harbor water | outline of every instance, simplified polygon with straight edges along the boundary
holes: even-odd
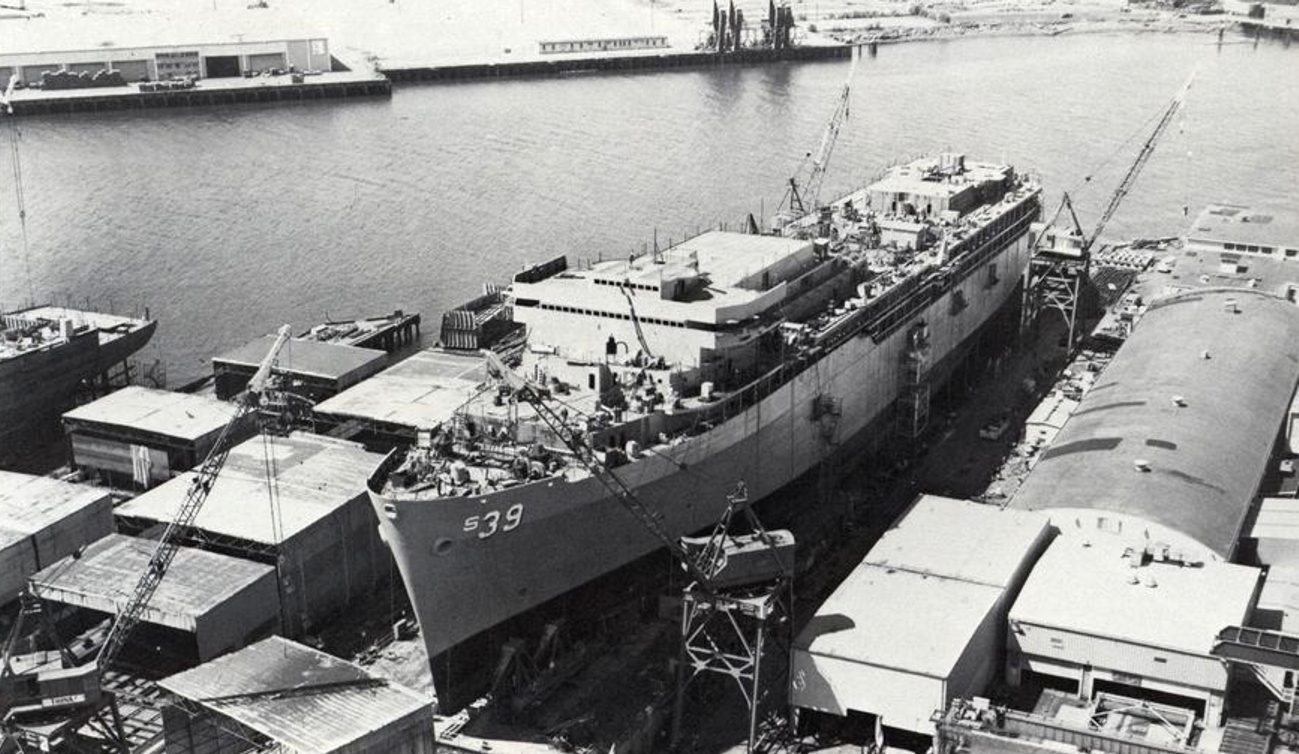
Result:
[[[299,330],[316,321],[384,313],[394,308],[422,311],[434,337],[438,314],[526,263],[562,253],[574,258],[619,256],[723,222],[736,228],[746,213],[774,212],[790,175],[817,144],[850,66],[847,61],[396,87],[392,98],[23,119],[17,122],[27,214],[25,253],[9,164],[0,175],[0,305],[13,308],[27,298],[150,311],[161,323],[146,357],[164,360],[172,386],[210,372],[209,357],[289,321]],[[1205,201],[1294,206],[1296,191],[1299,49],[1227,35],[1147,35],[973,39],[884,47],[856,67],[849,118],[840,133],[821,194],[825,199],[876,176],[888,165],[924,153],[957,149],[976,159],[1004,160],[1041,176],[1051,209],[1068,189],[1089,229],[1163,107],[1194,67],[1199,72],[1186,106],[1105,234],[1108,239],[1177,235]]]

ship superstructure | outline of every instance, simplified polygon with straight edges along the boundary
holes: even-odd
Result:
[[[949,154],[893,168],[884,178],[766,236],[710,231],[660,252],[575,266],[562,257],[520,271],[504,293],[513,319],[526,329],[527,340],[517,372],[546,390],[568,422],[675,536],[689,534],[716,523],[737,480],[745,482],[754,500],[770,495],[845,447],[871,445],[924,427],[930,388],[939,385],[983,325],[1013,298],[1031,253],[1030,227],[1041,215],[1038,185],[1008,166],[966,161],[962,155]],[[422,405],[417,443],[393,452],[369,480],[371,496],[417,613],[430,657],[438,656],[488,628],[652,551],[659,543],[568,451],[525,402],[514,401],[509,388],[475,365],[482,357],[439,352],[441,400]]]

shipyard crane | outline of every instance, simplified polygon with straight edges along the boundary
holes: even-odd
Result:
[[[843,84],[837,105],[822,135],[821,141],[816,152],[808,154],[800,165],[795,175],[790,177],[788,191],[780,204],[799,217],[818,209],[819,196],[825,173],[841,127],[849,115],[850,87],[856,70],[857,58],[853,58],[847,78]],[[810,158],[810,171],[800,187],[797,173],[801,171]]]
[[[1152,155],[1157,142],[1165,132],[1182,106],[1197,74],[1193,71],[1161,114],[1151,134],[1143,144],[1136,157],[1108,201],[1091,233],[1083,236],[1082,251],[1085,255],[1098,238],[1132,188],[1140,174]],[[1072,217],[1075,227],[1080,227],[1069,196],[1067,192],[1063,196],[1062,207],[1067,207]]]
[[[511,389],[515,397],[530,404],[544,423],[558,436],[580,463],[630,512],[646,527],[688,572],[692,580],[683,593],[680,654],[677,670],[677,691],[673,714],[672,741],[679,741],[686,690],[693,679],[705,674],[725,676],[739,684],[749,711],[748,752],[755,752],[765,638],[771,630],[792,628],[793,536],[788,532],[767,532],[751,508],[743,481],[730,496],[725,513],[708,537],[688,543],[673,537],[662,524],[659,515],[645,506],[612,468],[609,457],[600,460],[584,435],[548,405],[546,392],[506,366],[494,352],[484,351],[488,372]],[[754,532],[746,538],[729,535],[734,516],[742,510]]]
[[[192,479],[182,504],[159,539],[131,594],[113,622],[93,662],[79,667],[68,667],[20,673],[13,671],[11,653],[23,625],[19,619],[5,644],[3,663],[0,667],[0,713],[3,717],[3,733],[14,736],[28,716],[46,718],[52,713],[60,715],[63,721],[81,723],[95,719],[103,708],[114,703],[103,687],[103,675],[120,653],[132,631],[138,624],[180,548],[181,537],[197,518],[228,456],[239,427],[258,407],[268,390],[274,365],[280,352],[290,337],[290,326],[279,328],[276,339],[242,394],[237,398],[235,411]],[[69,655],[61,649],[64,664],[69,666]]]
[[[1069,194],[1065,192],[1054,216],[1042,229],[1030,262],[1028,283],[1025,287],[1022,329],[1026,329],[1035,322],[1041,310],[1047,308],[1058,310],[1066,321],[1068,349],[1073,349],[1077,331],[1078,308],[1084,284],[1089,274],[1091,249],[1130,191],[1150,158],[1158,141],[1165,132],[1182,106],[1195,77],[1194,70],[1161,113],[1155,126],[1109,199],[1091,233],[1084,232]],[[1071,225],[1065,228],[1057,228],[1057,222],[1067,209]]]

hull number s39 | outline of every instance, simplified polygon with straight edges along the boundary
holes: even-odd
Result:
[[[479,516],[471,516],[465,519],[463,527],[463,532],[476,532],[476,536],[480,539],[486,539],[499,532],[508,532],[514,529],[521,523],[524,509],[523,503],[516,503],[508,508],[503,514],[499,511],[490,511]]]

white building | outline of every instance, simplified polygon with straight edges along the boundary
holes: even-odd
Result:
[[[795,640],[791,678],[791,704],[800,709],[841,716],[854,712],[875,715],[886,728],[932,736],[931,715],[955,698],[981,694],[999,672],[1008,606],[1050,538],[1050,528],[1044,516],[933,496],[924,496],[886,533],[852,574],[837,588]]]

